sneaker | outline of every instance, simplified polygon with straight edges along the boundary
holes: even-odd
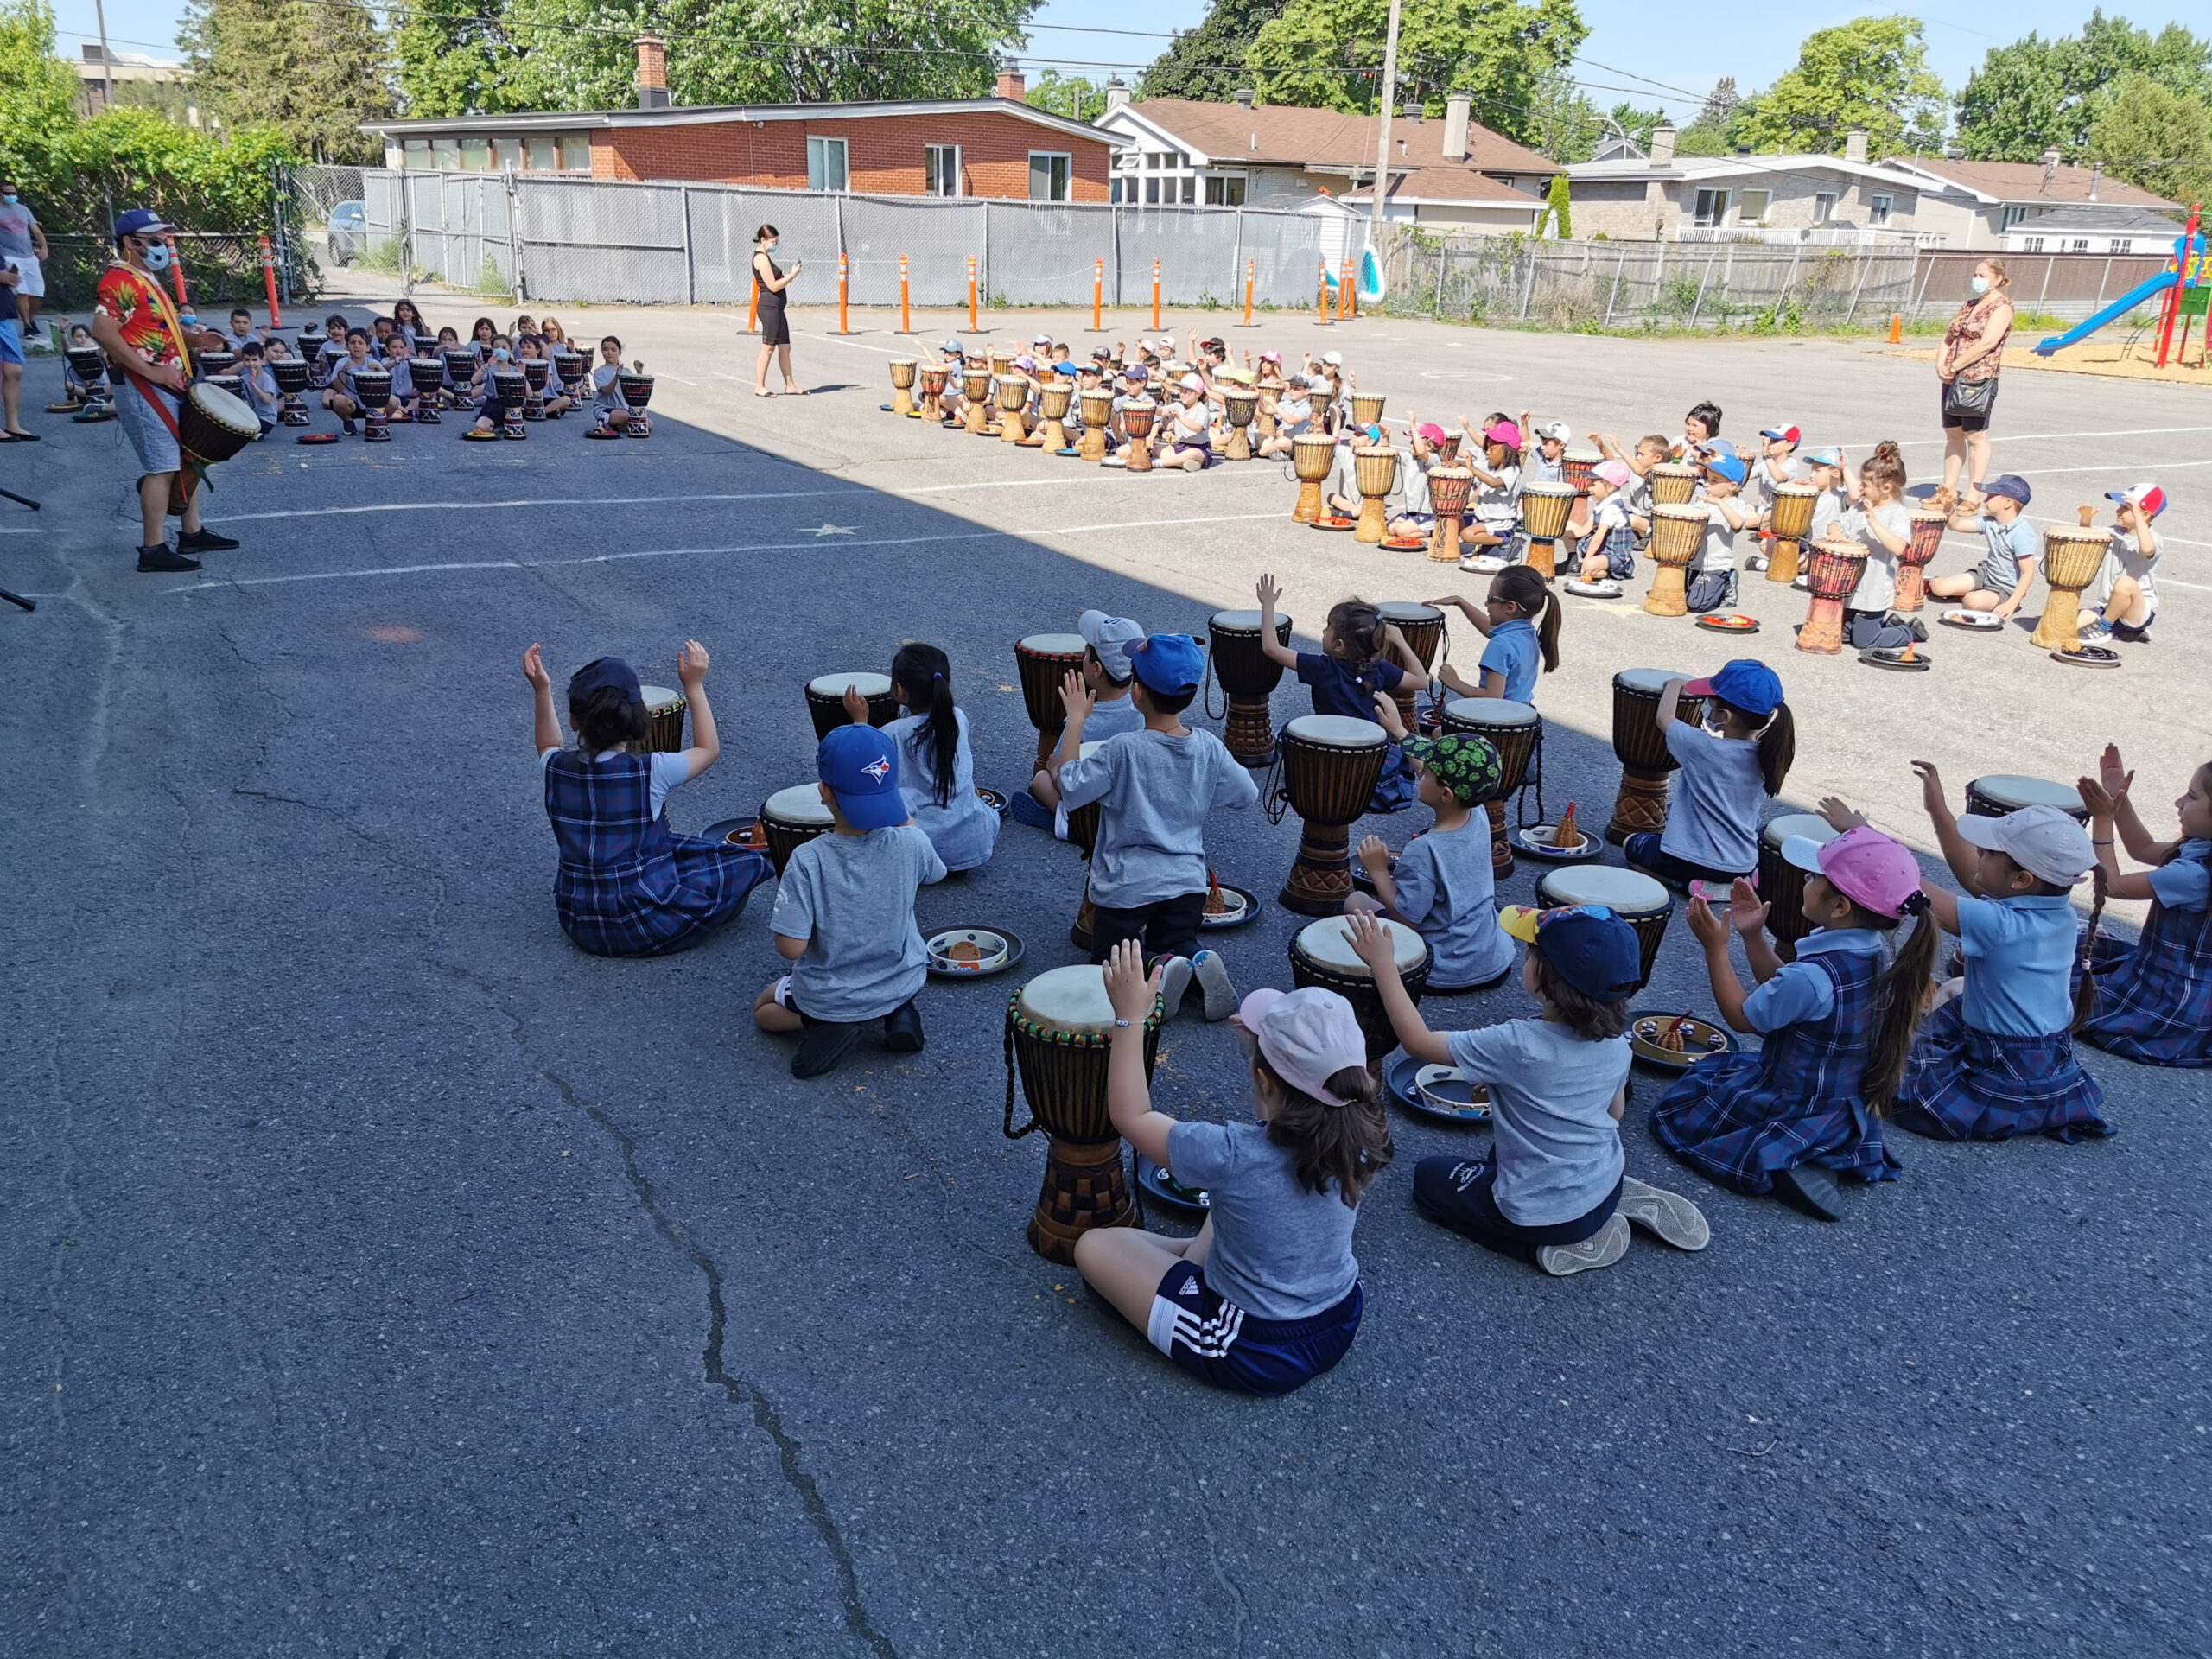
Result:
[[[1770,568],[1770,559],[1768,556],[1761,554],[1754,554],[1747,556],[1745,563],[1746,568],[1752,574],[1762,574]]]
[[[1654,1187],[1632,1178],[1624,1178],[1617,1212],[1677,1249],[1694,1251],[1702,1250],[1710,1241],[1709,1224],[1694,1203],[1679,1194]]]
[[[1834,1173],[1820,1166],[1808,1165],[1776,1172],[1772,1179],[1776,1196],[1818,1219],[1834,1223],[1846,1218],[1839,1183]]]
[[[2111,638],[2120,642],[2133,644],[2147,643],[2151,634],[2151,622],[2138,627],[2120,623],[2108,624]]]
[[[1563,1277],[1593,1269],[1607,1268],[1618,1262],[1628,1250],[1631,1230],[1628,1219],[1618,1211],[1597,1234],[1576,1244],[1541,1246],[1537,1251],[1537,1266],[1548,1275]]]
[[[789,1067],[794,1078],[807,1079],[823,1075],[835,1069],[855,1046],[861,1032],[857,1024],[824,1023],[806,1028]]]
[[[2113,630],[2104,622],[2101,621],[2079,628],[2077,635],[2079,643],[2085,645],[2109,644],[2114,637]]]
[[[1738,601],[1738,574],[1732,570],[1728,573],[1722,597],[1715,608],[1734,609]]]
[[[181,555],[165,543],[154,547],[140,547],[137,569],[143,573],[182,573],[200,570],[202,567],[199,561]]]
[[[350,437],[357,435],[355,422],[349,417],[341,421],[341,428],[344,435]]]
[[[893,1053],[911,1053],[921,1052],[925,1046],[925,1039],[916,1001],[911,999],[884,1019],[883,1025],[887,1048]]]
[[[1173,1019],[1179,1008],[1193,977],[1193,963],[1190,958],[1176,956],[1166,960],[1162,976],[1160,990],[1164,1019]]]
[[[175,545],[181,551],[194,553],[234,550],[240,546],[240,543],[203,526],[200,530],[180,533]]]
[[[1219,1022],[1234,1014],[1238,1005],[1236,994],[1222,957],[1212,950],[1200,950],[1192,959],[1192,970],[1203,994],[1204,1018],[1210,1022]]]
[[[1027,789],[1014,793],[1009,799],[1007,815],[1017,823],[1049,831],[1053,829],[1057,816],[1055,810],[1038,799]]]

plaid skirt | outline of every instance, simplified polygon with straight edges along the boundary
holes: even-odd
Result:
[[[666,836],[676,877],[672,887],[647,879],[650,866],[629,872],[584,872],[563,868],[556,881],[556,905],[563,927],[577,947],[599,957],[634,957],[671,954],[693,948],[741,912],[752,891],[770,876],[770,861],[756,851],[673,833]]]
[[[1858,1096],[1822,1097],[1788,1088],[1786,1079],[1770,1078],[1764,1053],[1743,1052],[1703,1058],[1669,1088],[1652,1109],[1649,1124],[1655,1139],[1674,1156],[1719,1184],[1753,1196],[1769,1193],[1774,1173],[1812,1164],[1868,1183],[1895,1179],[1902,1166],[1884,1145],[1881,1122]]]
[[[2001,1140],[2037,1133],[2069,1142],[2116,1133],[2101,1117],[2102,1089],[2080,1068],[2069,1032],[2029,1037],[1999,1036],[1969,1027],[1962,1019],[1962,999],[1955,999],[1928,1017],[1922,1026],[1890,1116],[1897,1125],[1921,1135],[1943,1140]]]
[[[2156,905],[2140,942],[2133,944],[2101,936],[2094,945],[2089,969],[2099,981],[2099,1000],[2092,1019],[2079,1033],[2082,1040],[2105,1051],[2144,1064],[2190,1068],[2212,1065],[2212,948],[2202,912],[2184,912],[2179,921]]]

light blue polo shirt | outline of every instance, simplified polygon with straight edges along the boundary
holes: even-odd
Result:
[[[1793,1025],[1825,1019],[1834,1011],[1834,982],[1827,973],[1806,964],[1805,957],[1828,953],[1880,955],[1883,948],[1881,936],[1872,929],[1817,929],[1797,944],[1798,960],[1789,963],[1749,994],[1743,1003],[1743,1014],[1756,1032],[1764,1035]]]
[[[1479,663],[1479,669],[1502,674],[1504,681],[1503,696],[1507,699],[1533,704],[1541,665],[1541,645],[1534,622],[1528,618],[1516,618],[1493,627]]]
[[[1958,930],[1967,963],[1961,1013],[1966,1023],[1993,1036],[2044,1037],[2068,1030],[2073,1019],[2071,972],[2078,936],[2071,899],[2063,894],[2024,896],[1996,900],[1961,897],[1958,903]]]

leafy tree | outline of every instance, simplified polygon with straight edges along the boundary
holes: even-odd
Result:
[[[2198,95],[2178,93],[2147,73],[2126,76],[2091,129],[2089,157],[2102,161],[2115,176],[2172,200],[2185,203],[2212,201],[2212,105]]]
[[[1741,102],[1733,77],[1722,77],[1707,95],[1696,117],[1677,134],[1676,155],[1689,156],[1714,156],[1731,153],[1736,145],[1730,130],[1732,120]]]
[[[1548,190],[1546,206],[1540,213],[1533,234],[1538,239],[1544,238],[1548,222],[1558,240],[1572,240],[1571,198],[1569,181],[1564,173],[1553,175]]]
[[[297,148],[321,161],[374,160],[381,156],[380,143],[359,130],[361,123],[392,115],[389,43],[372,14],[353,6],[313,3],[311,0],[193,0],[179,34],[202,106],[231,125],[268,125],[284,134]]]
[[[1640,109],[1625,101],[1615,105],[1609,113],[1610,123],[1638,147],[1648,153],[1652,132],[1657,126],[1668,124],[1669,117],[1664,108]]]
[[[1865,128],[1870,156],[1937,147],[1942,140],[1945,111],[1942,84],[1927,67],[1920,22],[1901,16],[1866,17],[1813,33],[1803,43],[1798,62],[1760,97],[1755,112],[1732,126],[1755,150],[1841,153],[1850,128]]]
[[[1988,52],[1980,68],[1970,76],[1957,99],[1959,143],[1971,159],[2032,162],[2055,144],[2068,162],[2079,162],[2088,155],[2091,128],[2113,102],[2125,77],[2139,74],[2177,94],[2212,95],[2212,41],[2197,38],[2177,24],[2169,24],[2157,35],[2094,11],[2079,35],[2045,41],[2035,34]]]
[[[1215,0],[1196,29],[1178,31],[1170,48],[1141,74],[1141,91],[1142,97],[1224,102],[1230,100],[1236,88],[1249,84],[1249,72],[1243,66],[1262,28],[1281,14],[1287,0]]]
[[[516,32],[509,29],[499,8],[473,0],[418,0],[396,34],[399,81],[410,117],[428,118],[502,112],[535,107],[526,90],[534,76],[534,67],[525,67],[526,52]]]
[[[1103,86],[1086,77],[1063,75],[1058,70],[1047,67],[1027,90],[1025,102],[1033,107],[1083,120],[1094,120],[1104,113],[1106,104]]]
[[[79,79],[72,68],[54,55],[54,16],[46,0],[0,0],[0,168],[17,175],[26,188],[48,170],[48,155],[53,143],[75,124]]]
[[[1532,95],[1532,109],[1529,122],[1530,146],[1562,165],[1590,160],[1604,134],[1605,117],[1566,71],[1552,68],[1537,76]]]

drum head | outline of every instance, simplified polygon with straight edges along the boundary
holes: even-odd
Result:
[[[1770,820],[1761,828],[1762,839],[1768,847],[1778,851],[1786,840],[1793,836],[1802,836],[1822,844],[1834,839],[1840,834],[1823,817],[1814,814],[1786,814]]]
[[[1372,978],[1370,969],[1353,950],[1345,920],[1340,916],[1311,922],[1297,934],[1297,945],[1309,960],[1332,972],[1344,977]],[[1417,931],[1402,923],[1378,918],[1391,936],[1395,962],[1402,973],[1416,966],[1426,957],[1428,947]]]
[[[810,695],[831,700],[840,700],[848,686],[856,689],[863,697],[880,697],[890,694],[892,683],[887,676],[870,671],[824,675],[810,681],[807,689]]]
[[[1408,623],[1427,623],[1443,620],[1443,613],[1435,607],[1415,602],[1400,601],[1385,601],[1378,604],[1376,608],[1382,621],[1402,626]]]
[[[1256,610],[1223,610],[1213,613],[1210,619],[1210,626],[1216,631],[1230,630],[1244,632],[1257,635],[1262,625],[1262,613]],[[1278,612],[1278,621],[1284,620]]]
[[[1286,734],[1318,746],[1351,749],[1386,746],[1389,735],[1378,723],[1366,720],[1332,715],[1307,715],[1293,720],[1285,728]]]
[[[1595,447],[1570,445],[1562,449],[1563,461],[1595,466],[1602,463],[1605,458],[1602,451]]]
[[[650,712],[658,712],[682,704],[684,700],[681,693],[665,687],[644,683],[640,688],[642,702]]]
[[[1614,683],[1618,689],[1657,694],[1669,680],[1677,678],[1688,680],[1694,677],[1675,671],[1664,671],[1654,669],[1630,669],[1616,674]]]
[[[1115,1017],[1100,966],[1084,964],[1055,969],[1025,983],[1017,999],[1017,1009],[1033,1024],[1052,1031],[1071,1034],[1099,1035],[1112,1030]]]
[[[1505,698],[1456,698],[1446,701],[1443,710],[1445,717],[1463,728],[1514,728],[1538,726],[1541,718],[1532,705]]]
[[[1523,495],[1538,495],[1556,498],[1571,498],[1578,493],[1572,486],[1565,483],[1548,480],[1536,480],[1525,483],[1520,488]]]
[[[2074,786],[2046,779],[2022,775],[1998,774],[1973,780],[1970,789],[2010,810],[2034,804],[2052,805],[2071,814],[2080,814],[2084,809],[2078,790]]]
[[[1546,908],[1573,905],[1603,905],[1630,920],[1665,911],[1672,902],[1666,887],[1657,880],[1630,870],[1605,866],[1580,866],[1548,871],[1537,883],[1536,897]]]
[[[1018,649],[1034,655],[1081,657],[1088,647],[1084,638],[1078,633],[1047,632],[1024,637],[1018,642]]]
[[[188,392],[191,401],[208,417],[233,432],[257,435],[260,429],[258,420],[251,407],[237,396],[203,380],[194,385]]]
[[[1692,504],[1661,504],[1654,506],[1651,512],[1655,519],[1695,522],[1701,524],[1708,521],[1709,515],[1704,507]],[[1524,493],[1535,491],[1539,487],[1532,485],[1524,488]]]
[[[830,808],[821,800],[817,785],[809,784],[780,790],[769,798],[763,809],[762,817],[799,826],[830,825],[833,821]]]

